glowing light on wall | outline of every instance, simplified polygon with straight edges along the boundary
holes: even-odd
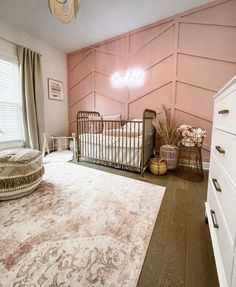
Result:
[[[141,69],[131,69],[129,70],[128,70],[123,74],[119,72],[116,72],[111,78],[113,86],[118,87],[122,87],[126,86],[133,87],[142,85],[144,81],[144,71]]]

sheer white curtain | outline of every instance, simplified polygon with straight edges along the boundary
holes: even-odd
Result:
[[[23,119],[22,116],[22,104],[20,90],[20,84],[19,65],[18,61],[13,58],[5,56],[0,55],[0,130],[3,132],[0,132],[0,148],[15,146],[14,147],[25,145],[24,144]]]

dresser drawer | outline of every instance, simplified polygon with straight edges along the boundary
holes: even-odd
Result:
[[[212,152],[216,158],[217,160],[232,180],[236,187],[236,169],[234,165],[235,163],[236,165],[236,136],[233,135],[229,133],[224,132],[214,128],[213,130],[212,143]]]
[[[208,221],[210,226],[211,224],[211,231],[214,232],[219,250],[219,254],[217,254],[216,258],[214,259],[221,261],[223,266],[225,276],[227,281],[227,285],[231,287],[231,279],[233,263],[233,258],[234,246],[233,246],[228,233],[227,227],[225,223],[225,220],[223,216],[216,196],[212,189],[211,185],[209,185],[208,190],[208,200],[209,208]]]
[[[236,193],[235,187],[230,183],[224,172],[215,159],[214,154],[211,158],[211,167],[209,177],[209,183],[218,200],[220,206],[224,215],[229,231],[232,244],[233,244],[236,233]]]
[[[215,102],[214,111],[214,127],[236,134],[236,127],[235,123],[236,115],[236,85],[234,84],[229,90],[225,91],[223,95],[218,99],[216,98]]]

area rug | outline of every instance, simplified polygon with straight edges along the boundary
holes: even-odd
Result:
[[[50,163],[45,165],[45,175],[42,182],[34,193],[21,199],[0,203],[0,287],[96,287],[100,286],[111,287],[135,287],[137,283],[154,226],[164,194],[165,188],[140,181],[80,166],[70,163]]]
[[[69,150],[64,150],[62,151],[55,151],[50,153],[43,158],[43,162],[45,163],[49,163],[64,162],[68,162],[72,160],[73,160],[73,152]]]

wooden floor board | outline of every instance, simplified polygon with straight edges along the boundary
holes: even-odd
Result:
[[[163,255],[163,260],[161,268],[159,271],[158,286],[162,287],[173,286],[185,286],[186,268],[186,257],[184,256],[186,253],[186,223],[188,208],[187,203],[187,198],[186,189],[177,189],[173,190],[174,196],[174,202],[173,207],[171,211],[171,219],[169,222],[168,231],[165,239]]]
[[[144,178],[140,178],[139,174],[110,168],[98,165],[81,162],[81,165],[132,178],[159,185],[166,186],[166,190],[161,207],[153,232],[141,273],[137,287],[219,287],[213,253],[208,226],[204,220],[204,203],[206,199],[207,183],[207,172],[203,182],[189,182],[177,177],[171,172],[164,176],[154,176],[146,172]]]

